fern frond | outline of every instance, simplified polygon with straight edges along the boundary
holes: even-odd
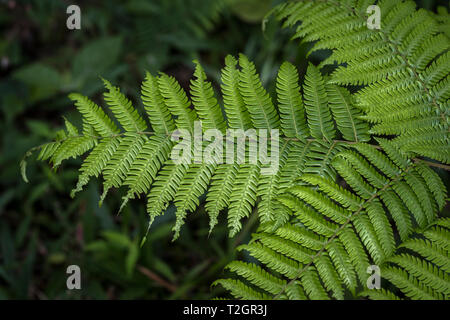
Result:
[[[54,146],[56,148],[47,149],[45,156],[42,153],[42,157],[46,157],[48,158],[55,168],[59,166],[64,160],[71,158],[75,158],[82,155],[93,147],[98,142],[95,138],[89,135],[78,135],[78,129],[71,124],[66,118],[65,120],[66,130],[67,134],[65,136],[63,141]]]
[[[338,274],[338,278],[342,280],[345,285],[354,296],[357,285],[356,273],[352,265],[350,257],[345,248],[342,242],[330,242],[327,247],[327,251],[333,263]]]
[[[255,290],[239,281],[232,279],[221,279],[215,281],[212,285],[214,286],[219,284],[225,288],[230,291],[233,297],[240,299],[253,300],[265,300],[269,299],[269,296],[261,293],[261,292]]]
[[[362,142],[369,140],[369,129],[368,124],[360,119],[358,118],[363,114],[355,106],[353,98],[347,89],[330,84],[326,86],[326,89],[329,101],[329,105],[337,125],[337,127],[342,134],[345,140],[351,141]]]
[[[383,269],[383,275],[403,292],[404,292],[406,296],[412,299],[419,300],[430,300],[439,299],[439,296],[430,288],[426,286],[420,282],[415,277],[411,276],[405,271],[401,269],[393,267]]]
[[[241,276],[245,278],[251,283],[256,286],[263,289],[269,293],[275,294],[281,289],[285,282],[271,275],[267,272],[261,268],[255,265],[239,261],[234,261],[227,265],[226,268],[231,271],[236,273]]]
[[[147,193],[159,170],[166,161],[172,144],[167,136],[151,136],[144,144],[130,167],[126,178],[123,184],[129,187],[127,195],[124,198],[121,208],[123,208],[129,199],[133,199],[137,195],[144,193]]]
[[[187,166],[183,164],[175,165],[171,160],[167,160],[165,164],[158,174],[148,194],[147,211],[150,217],[151,223],[155,218],[163,213],[173,199],[179,187],[181,182],[187,171]]]
[[[344,300],[344,290],[341,279],[332,263],[330,258],[327,253],[323,253],[317,260],[316,265],[319,277],[323,283],[323,288],[330,292],[331,292],[331,296],[339,300]]]
[[[297,183],[302,173],[317,174],[324,177],[336,179],[336,171],[330,164],[334,156],[356,140],[364,140],[364,129],[358,114],[345,96],[342,100],[333,96],[330,102],[327,94],[325,81],[317,69],[311,65],[307,77],[311,88],[304,90],[307,113],[305,116],[296,68],[287,62],[280,70],[277,83],[279,113],[272,98],[263,87],[253,64],[244,55],[240,55],[239,62],[232,56],[227,56],[222,74],[223,103],[227,120],[226,124],[218,101],[202,67],[197,62],[190,90],[192,101],[174,78],[162,73],[156,76],[147,73],[141,88],[141,97],[153,131],[146,132],[146,124],[128,99],[115,87],[105,80],[106,87],[105,100],[122,126],[122,133],[98,105],[79,95],[71,95],[83,116],[83,129],[82,133],[69,123],[66,131],[62,131],[54,142],[35,148],[40,150],[39,160],[48,160],[57,166],[65,159],[78,156],[93,149],[82,165],[80,179],[72,194],[81,190],[91,176],[103,175],[105,180],[101,203],[111,188],[128,187],[120,210],[132,199],[146,193],[149,199],[148,211],[152,219],[164,212],[169,204],[181,197],[187,201],[175,205],[179,211],[175,229],[177,234],[187,212],[194,211],[199,204],[198,198],[206,192],[207,206],[211,229],[216,223],[220,211],[228,209],[228,220],[233,236],[240,228],[242,219],[256,209],[262,223],[270,223],[272,230],[286,223],[292,213],[289,208],[275,200],[278,196]],[[188,179],[197,173],[194,165],[187,163],[186,168],[172,170],[173,164],[164,165],[173,151],[180,152],[168,139],[179,128],[193,132],[197,120],[203,121],[203,130],[217,129],[223,133],[227,128],[245,131],[252,128],[267,130],[272,129],[282,129],[284,135],[279,138],[278,170],[270,174],[259,174],[268,169],[267,158],[261,158],[239,174],[236,165],[231,170],[226,164],[217,163],[217,173],[213,172],[205,179],[192,179],[183,184],[183,177]],[[335,121],[345,140],[350,137],[348,123],[352,128],[352,141],[330,139],[336,135]],[[271,147],[275,142],[260,133],[259,139],[266,139],[268,156],[272,154]],[[246,143],[244,152],[247,156],[252,144]],[[196,165],[201,160],[194,151]],[[22,162],[21,167],[24,173],[26,162]],[[330,105],[333,109],[334,119],[329,109]],[[177,194],[181,182],[184,187]],[[196,139],[194,147],[201,146]],[[291,125],[295,126],[293,131],[289,129]],[[341,90],[335,86],[333,90]]]
[[[286,257],[271,249],[257,242],[246,245],[242,245],[238,247],[238,250],[244,250],[248,251],[251,255],[272,270],[285,276],[289,279],[294,279],[299,268],[300,264],[294,260],[290,258]]]
[[[381,276],[386,279],[399,289],[401,294],[411,299],[422,299],[426,300],[443,299],[448,299],[450,295],[450,279],[448,274],[449,266],[448,250],[442,250],[437,247],[435,242],[417,238],[404,242],[399,248],[397,254],[386,260],[381,269]],[[432,234],[439,234],[441,239],[437,241],[448,248],[450,241],[450,230],[431,225],[422,233],[418,233],[417,236],[426,236]],[[360,294],[373,298],[381,298],[377,294],[369,291],[365,291]],[[388,298],[399,298],[390,291]],[[437,222],[448,222],[448,219],[442,218]],[[402,248],[406,248],[410,251],[406,252]]]
[[[261,227],[259,233],[253,235],[251,244],[242,247],[263,265],[272,270],[271,275],[287,281],[282,290],[271,296],[275,298],[289,298],[287,288],[292,285],[301,287],[309,299],[343,299],[347,294],[356,295],[359,283],[365,287],[368,276],[365,269],[372,264],[382,265],[382,272],[401,290],[405,289],[409,298],[442,298],[447,290],[448,280],[443,272],[448,272],[449,264],[448,254],[428,240],[408,240],[413,234],[414,227],[426,228],[434,220],[439,207],[427,183],[418,172],[423,164],[406,160],[407,166],[402,170],[395,164],[400,159],[392,160],[388,154],[400,155],[399,149],[391,149],[389,154],[363,143],[351,144],[353,150],[344,150],[336,155],[333,165],[339,173],[352,173],[343,175],[344,180],[353,191],[343,188],[330,179],[309,174],[303,175],[300,180],[303,184],[290,187],[285,194],[278,196],[278,201],[293,213],[290,222],[274,231]],[[436,266],[424,263],[419,259],[395,255],[395,251],[408,248],[423,256]],[[442,243],[449,242],[442,234],[442,228],[435,227],[434,234],[427,233],[429,237]],[[387,265],[394,262],[410,272],[411,277],[394,268]],[[398,229],[402,240],[407,241],[402,244],[395,236]],[[373,297],[393,296],[386,291]],[[440,183],[433,182],[433,188]],[[444,192],[442,184],[439,191]],[[297,264],[296,270],[291,269]],[[253,276],[246,274],[246,278]]]
[[[362,6],[371,4],[370,0],[356,4],[332,0],[324,1],[303,0],[294,3],[282,4],[271,13],[284,22],[284,27],[297,26],[295,38],[301,38],[306,42],[315,42],[312,51],[330,49],[333,53],[319,66],[337,66],[331,74],[331,82],[340,85],[353,85],[364,86],[357,92],[355,101],[357,106],[365,112],[365,118],[378,124],[371,131],[378,135],[394,135],[399,137],[392,141],[403,151],[429,157],[450,164],[448,128],[449,128],[448,105],[448,75],[450,71],[450,38],[443,34],[442,24],[448,14],[436,15],[422,9],[416,10],[414,1],[392,0],[384,0],[377,3],[381,10],[381,30],[371,30],[366,26],[367,14]]]
[[[86,158],[82,165],[80,169],[80,174],[78,178],[78,182],[75,189],[71,190],[71,196],[74,197],[75,193],[81,191],[83,187],[88,183],[91,176],[98,177],[105,167],[108,162],[116,151],[120,143],[121,138],[117,137],[115,138],[111,138],[105,139],[98,144],[90,153]]]
[[[400,298],[390,291],[389,291],[382,288],[378,290],[366,290],[360,293],[359,295],[364,297],[368,297],[372,300],[400,300]]]
[[[198,61],[194,61],[196,64],[196,68],[194,73],[195,79],[191,81],[191,88],[192,102],[197,113],[202,121],[203,130],[212,129],[216,129],[225,132],[226,124],[214,93],[211,83],[206,80],[206,74]]]
[[[410,275],[416,278],[424,284],[431,288],[435,291],[445,294],[450,293],[450,281],[449,277],[447,273],[440,270],[437,267],[430,263],[421,259],[408,254],[400,254],[389,259],[389,262],[393,263],[407,270]]]
[[[310,174],[316,174],[320,176],[327,177],[334,179],[336,178],[336,171],[330,164],[332,160],[338,153],[346,148],[346,144],[337,141],[329,142],[321,141],[317,140],[312,142],[309,146],[309,148],[305,164],[303,171]]]
[[[127,133],[120,142],[116,152],[112,156],[107,163],[103,171],[104,183],[104,190],[100,200],[100,204],[102,203],[107,193],[111,187],[117,188],[121,186],[127,175],[130,168],[146,141],[146,137],[135,133]]]
[[[447,272],[450,272],[450,261],[448,257],[448,253],[445,249],[441,248],[434,244],[430,241],[423,239],[413,239],[413,240],[403,243],[401,247],[407,248],[421,255],[425,258],[434,263]]]
[[[211,185],[208,192],[205,206],[207,211],[210,218],[210,233],[214,227],[217,223],[217,219],[220,211],[228,207],[230,202],[230,198],[233,188],[237,173],[239,168],[237,164],[226,164],[218,167],[215,174],[212,179]]]
[[[276,221],[280,222],[288,220],[287,213],[277,205],[276,198],[283,191],[283,187],[280,183],[282,178],[282,174],[281,170],[277,170],[277,173],[273,174],[262,174],[258,180],[257,195],[260,199],[257,208],[260,219],[262,223]],[[288,158],[292,156],[289,141],[284,141],[279,152],[279,165],[281,168],[285,168]]]

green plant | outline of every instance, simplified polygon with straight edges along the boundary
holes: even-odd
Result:
[[[152,130],[124,94],[105,80],[105,100],[123,130],[95,103],[80,94],[70,94],[83,118],[82,133],[66,119],[66,130],[58,133],[55,141],[35,148],[40,151],[38,159],[49,160],[56,169],[65,159],[78,157],[92,149],[82,165],[78,184],[72,193],[79,192],[92,176],[104,176],[102,201],[111,188],[128,187],[122,206],[140,194],[147,194],[147,208],[151,222],[173,203],[177,209],[174,229],[176,239],[188,212],[196,210],[204,193],[211,231],[221,210],[227,209],[230,237],[241,230],[241,220],[257,211],[261,225],[250,243],[241,247],[259,260],[259,264],[235,261],[226,267],[242,278],[216,280],[236,298],[266,298],[317,299],[354,297],[364,295],[372,298],[402,296],[413,298],[447,298],[449,294],[448,277],[448,220],[438,217],[446,202],[446,189],[440,178],[428,165],[447,167],[421,158],[426,157],[446,163],[450,162],[448,127],[448,102],[449,40],[440,30],[441,20],[423,10],[418,10],[408,1],[380,1],[383,19],[381,31],[367,29],[365,12],[368,1],[301,1],[282,5],[271,12],[289,26],[301,21],[296,36],[315,42],[314,49],[333,49],[332,54],[317,67],[309,64],[301,94],[298,71],[291,63],[284,63],[279,70],[276,86],[278,106],[262,85],[253,63],[244,55],[226,58],[221,87],[226,118],[202,67],[197,63],[190,89],[191,100],[175,79],[163,73],[155,76],[148,73],[142,87],[141,96]],[[168,159],[173,146],[168,135],[177,128],[193,131],[195,120],[202,120],[204,129],[281,129],[280,169],[274,175],[260,175],[263,164],[209,164],[177,165]],[[362,290],[368,277],[364,270],[372,263],[380,265],[395,292],[383,291],[375,293]],[[395,255],[404,246],[422,255],[424,259],[402,253]],[[323,75],[319,68],[329,69],[333,72]],[[417,235],[429,240],[409,240]],[[22,172],[25,179],[25,158],[22,163]],[[434,243],[440,243],[444,248],[438,250]],[[437,220],[441,227],[431,227]],[[398,264],[402,270],[388,264]]]

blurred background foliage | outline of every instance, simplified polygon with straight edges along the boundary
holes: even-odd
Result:
[[[79,124],[81,119],[67,97],[73,91],[88,95],[101,104],[102,83],[100,75],[122,88],[140,109],[139,88],[146,70],[153,73],[163,71],[176,77],[186,90],[193,72],[193,59],[199,60],[212,80],[218,85],[225,55],[243,52],[254,61],[267,88],[273,92],[273,80],[281,63],[286,60],[294,62],[301,71],[305,70],[308,45],[289,42],[290,32],[282,29],[273,21],[268,21],[264,33],[261,27],[263,18],[270,8],[284,0],[88,0],[84,1],[42,0],[0,0],[0,298],[6,299],[208,299],[219,294],[209,286],[220,275],[225,264],[234,258],[236,245],[247,241],[255,226],[255,219],[250,218],[239,235],[230,240],[223,220],[208,237],[208,219],[202,207],[189,216],[178,240],[172,244],[173,207],[154,223],[143,246],[139,244],[147,229],[148,223],[144,200],[133,201],[121,214],[117,215],[123,190],[117,190],[109,196],[102,207],[98,207],[100,186],[95,180],[73,200],[68,195],[76,181],[79,161],[68,161],[56,173],[47,164],[33,163],[28,167],[29,185],[21,181],[18,164],[27,149],[53,139],[53,133],[63,126],[63,115]],[[66,267],[73,264],[81,266],[82,290],[66,290]],[[81,30],[67,30],[66,25],[66,9],[72,3],[81,7]],[[417,1],[420,6],[433,9],[444,1]],[[320,54],[308,58],[314,61],[321,58]]]

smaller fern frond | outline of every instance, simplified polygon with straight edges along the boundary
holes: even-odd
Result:
[[[83,187],[88,183],[91,176],[98,177],[105,167],[108,162],[116,151],[120,143],[121,138],[117,137],[115,138],[111,138],[105,139],[98,144],[90,153],[86,158],[82,165],[80,169],[80,173],[76,187],[71,192],[71,196],[74,197],[75,193],[81,191]]]
[[[193,212],[199,204],[199,198],[206,190],[209,184],[211,177],[216,169],[216,165],[208,164],[204,164],[200,165],[191,165],[183,178],[177,191],[174,197],[177,210],[176,215],[176,223],[173,229],[175,233],[173,240],[177,239],[179,235],[180,229],[184,222],[184,219],[188,211]]]
[[[122,184],[129,187],[127,194],[123,199],[124,200],[119,211],[125,206],[129,199],[133,199],[137,195],[147,193],[159,170],[168,158],[169,151],[172,145],[167,136],[157,136],[155,135],[146,140],[140,151],[131,165],[126,178]]]
[[[359,118],[363,113],[355,107],[354,99],[347,89],[330,84],[327,84],[326,89],[329,101],[329,106],[336,122],[337,127],[346,141],[364,142],[369,140],[369,128],[367,122],[363,121]]]
[[[135,133],[127,133],[121,140],[116,152],[113,155],[108,161],[103,171],[104,182],[103,184],[104,190],[99,203],[101,205],[106,196],[106,195],[110,188],[114,187],[116,188],[120,187],[125,179],[130,168],[137,156],[140,152],[146,140],[146,137]]]
[[[187,171],[188,167],[184,164],[176,165],[171,160],[167,160],[162,168],[159,172],[148,193],[147,212],[150,217],[150,223],[152,223],[154,219],[165,211],[174,197],[179,187],[181,182]]]

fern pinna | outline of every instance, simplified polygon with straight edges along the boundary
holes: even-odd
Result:
[[[241,229],[241,220],[258,213],[260,225],[251,242],[238,248],[254,256],[253,260],[231,262],[227,268],[234,276],[214,282],[223,287],[235,298],[254,299],[337,299],[361,297],[378,298],[446,299],[449,295],[449,220],[438,216],[447,199],[445,186],[430,164],[449,169],[435,160],[449,164],[448,107],[449,41],[443,27],[447,21],[444,14],[435,15],[415,8],[411,1],[378,1],[382,14],[382,30],[369,30],[366,26],[366,9],[370,1],[342,1],[326,0],[288,2],[274,9],[271,13],[290,27],[300,22],[296,35],[306,41],[316,41],[312,50],[331,49],[333,53],[317,67],[309,63],[302,86],[295,66],[287,62],[281,65],[276,80],[276,96],[272,97],[262,85],[253,63],[245,56],[227,56],[221,75],[221,100],[217,97],[201,66],[197,61],[188,96],[177,81],[167,74],[147,75],[141,87],[141,99],[147,117],[142,116],[125,95],[105,79],[104,99],[115,120],[90,99],[79,94],[70,95],[83,119],[82,129],[78,129],[65,118],[66,129],[58,132],[54,141],[30,150],[22,162],[22,172],[25,180],[26,158],[38,149],[38,159],[47,160],[56,168],[65,160],[87,154],[82,163],[78,182],[70,195],[82,190],[92,177],[104,177],[101,203],[113,188],[127,187],[120,210],[133,198],[145,196],[151,222],[172,204],[176,207],[175,239],[188,213],[196,210],[203,195],[212,231],[222,211],[227,211],[230,236],[236,235]],[[266,163],[207,163],[177,164],[169,157],[177,144],[170,137],[175,130],[195,131],[197,121],[201,121],[203,131],[210,129],[226,130],[279,129],[279,169],[272,174],[262,174]],[[366,291],[367,267],[374,264],[380,266],[384,289]],[[332,73],[325,74],[331,65]]]
[[[450,233],[450,220],[443,218],[436,221],[434,225],[426,229],[416,237],[402,244],[399,248],[397,254],[386,260],[381,269],[382,276],[400,290],[403,295],[412,299],[443,299],[448,300],[450,297],[450,283],[449,279],[450,265],[448,256]],[[389,290],[382,289],[380,290],[367,290],[360,293],[361,296],[365,296],[375,299],[380,299],[385,300],[399,298]]]

